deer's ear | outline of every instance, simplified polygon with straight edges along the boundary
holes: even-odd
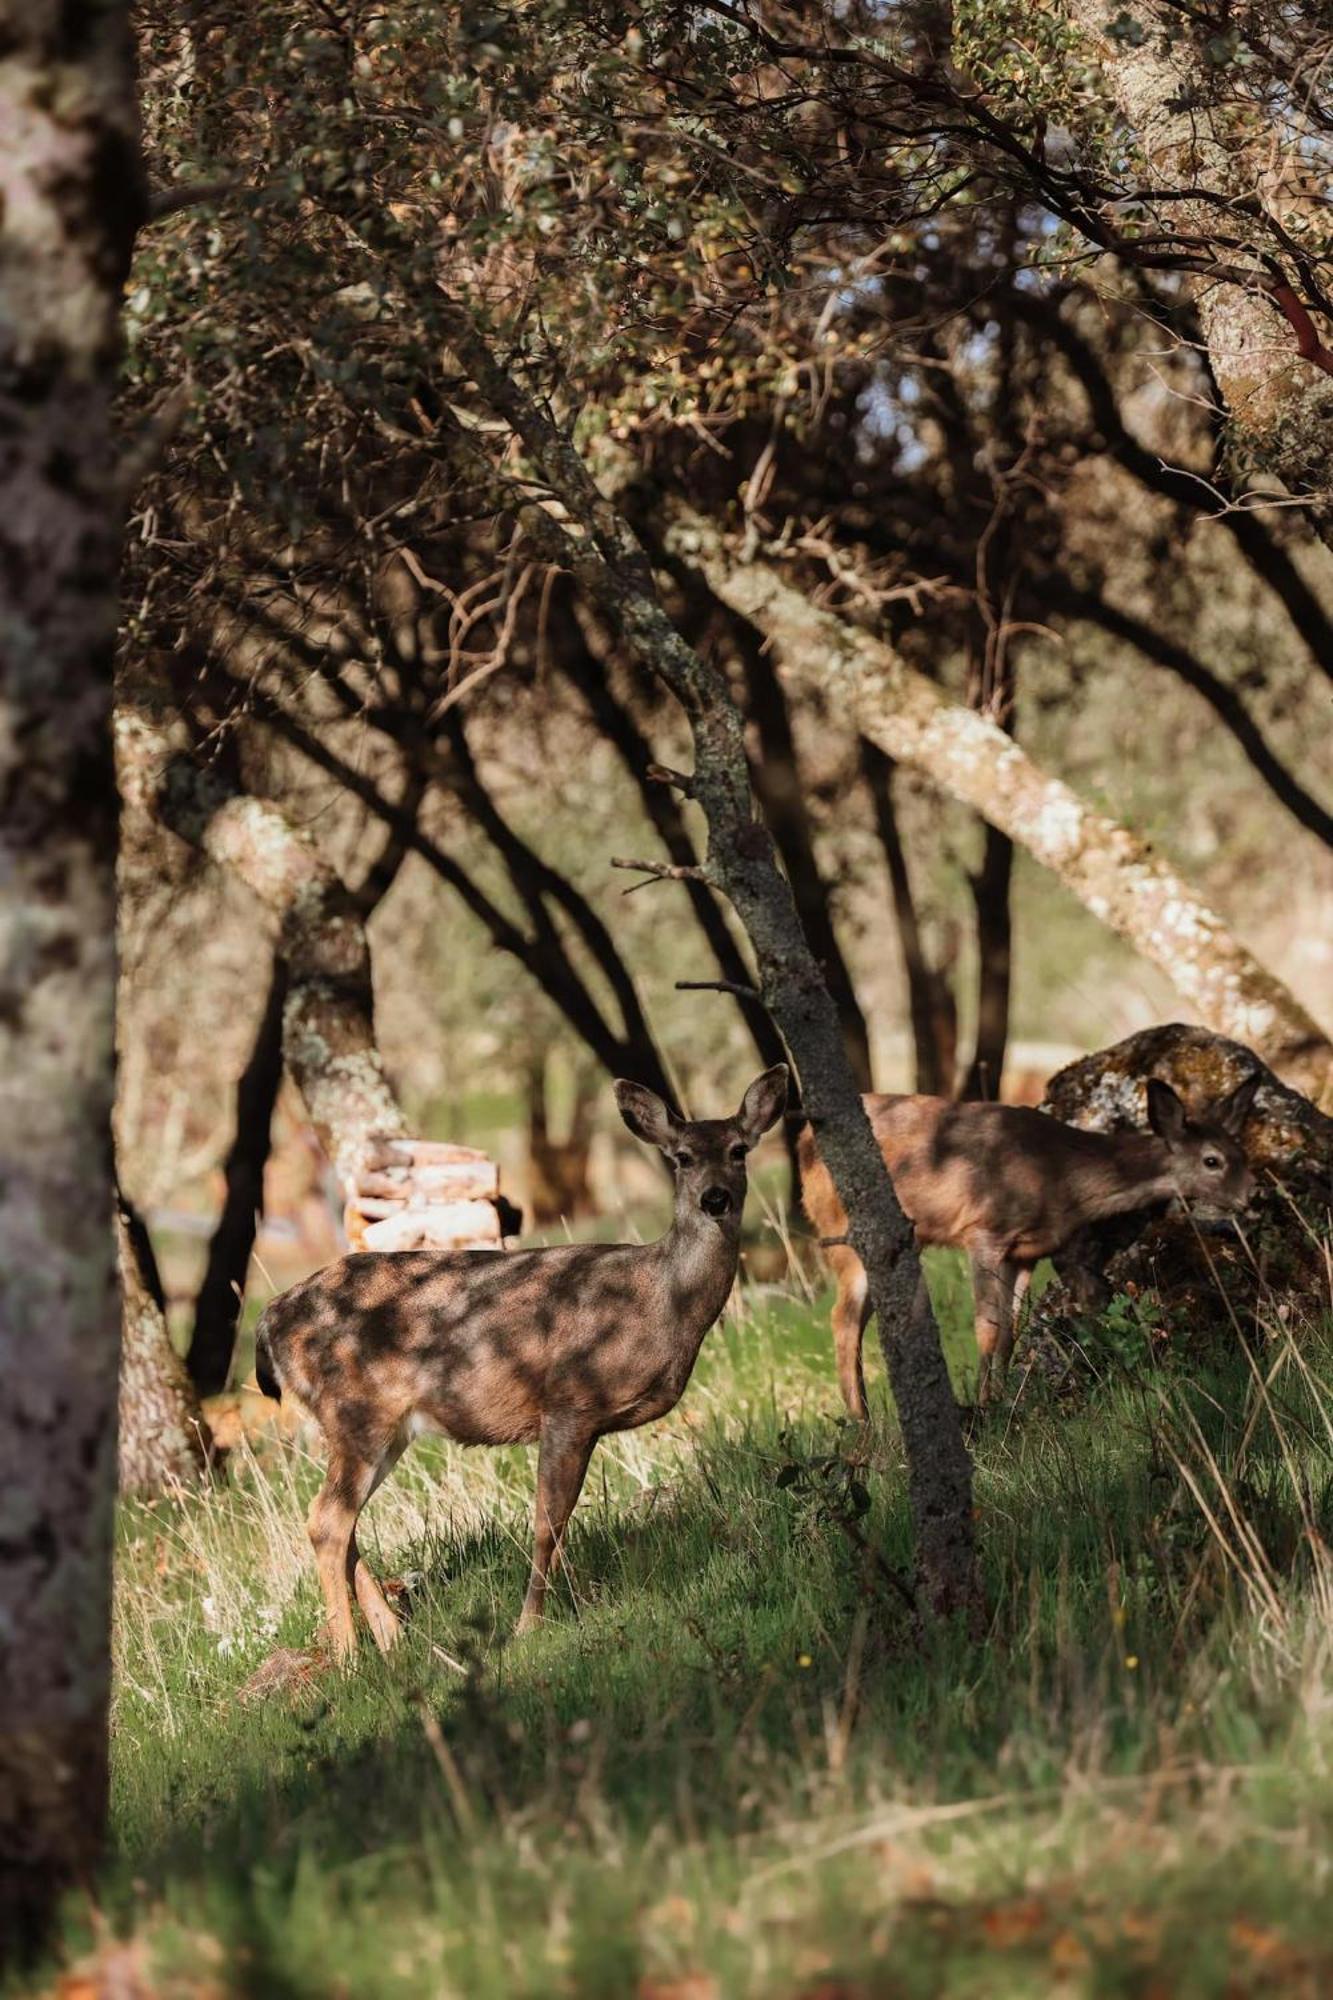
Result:
[[[1148,1122],[1153,1132],[1169,1144],[1178,1144],[1183,1138],[1187,1122],[1185,1107],[1172,1087],[1160,1079],[1152,1078],[1147,1083],[1147,1100]]]
[[[664,1101],[648,1088],[623,1079],[617,1079],[612,1086],[623,1121],[633,1134],[645,1142],[665,1150],[673,1143],[677,1130],[677,1120]]]
[[[778,1064],[761,1074],[746,1090],[736,1121],[746,1147],[755,1147],[764,1132],[770,1128],[782,1114],[787,1100],[789,1072],[786,1064]]]
[[[1260,1073],[1256,1071],[1247,1077],[1214,1107],[1213,1118],[1220,1127],[1234,1138],[1239,1138],[1250,1112],[1261,1081]]]

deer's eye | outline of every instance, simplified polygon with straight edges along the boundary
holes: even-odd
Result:
[[[743,1164],[747,1157],[747,1148],[742,1144],[737,1144],[730,1149],[730,1158],[734,1163]]]
[[[1221,1155],[1214,1152],[1203,1154],[1202,1163],[1205,1169],[1211,1172],[1219,1172],[1223,1170],[1225,1163]]]
[[[676,1155],[674,1163],[678,1169],[686,1169],[693,1165],[693,1157],[687,1153],[681,1152]]]

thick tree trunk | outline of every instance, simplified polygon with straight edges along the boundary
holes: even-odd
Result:
[[[1165,224],[1201,243],[1255,231],[1226,200],[1251,193],[1263,174],[1254,158],[1226,134],[1235,109],[1216,88],[1202,45],[1212,28],[1193,29],[1184,11],[1169,0],[1139,0],[1133,17],[1146,32],[1136,38],[1118,33],[1116,11],[1103,0],[1065,0],[1068,14],[1096,52],[1120,112],[1137,137],[1148,163],[1150,185],[1162,190],[1200,188],[1206,199],[1163,201]],[[1280,308],[1270,273],[1255,259],[1252,284],[1209,275],[1197,285],[1197,309],[1215,377],[1237,432],[1294,492],[1312,494],[1321,535],[1333,546],[1333,498],[1328,469],[1333,453],[1333,378],[1300,353],[1298,333]],[[1220,243],[1217,262],[1234,273],[1247,257]]]
[[[793,678],[838,698],[847,722],[895,759],[915,765],[1048,867],[1084,905],[1166,973],[1207,1027],[1253,1046],[1283,1078],[1317,1099],[1333,1082],[1333,1044],[1282,984],[1263,968],[1180,876],[1128,829],[1086,805],[1066,784],[1043,773],[995,722],[952,702],[887,644],[820,610],[767,564],[737,565],[713,525],[677,506],[665,535],[678,554],[703,569],[716,593],[764,631]]]
[[[116,1470],[117,1323],[110,1130],[113,1088],[116,801],[109,722],[121,508],[108,413],[118,358],[117,313],[141,199],[131,53],[124,6],[85,10],[40,4],[0,7],[0,491],[0,1205],[0,1960],[16,1959],[43,1939],[61,1891],[96,1862],[105,1821],[111,1519]]]
[[[275,957],[268,995],[251,1053],[237,1085],[235,1132],[224,1166],[225,1192],[222,1211],[210,1242],[206,1272],[198,1294],[188,1358],[189,1372],[200,1395],[216,1395],[226,1388],[259,1214],[262,1210],[264,1173],[269,1154],[272,1119],[283,1072],[283,1021],[287,987],[286,965]]]
[[[122,1198],[116,1210],[116,1232],[122,1301],[122,1347],[119,1389],[118,1479],[121,1495],[155,1495],[174,1486],[195,1484],[206,1470],[209,1436],[188,1371],[170,1343],[160,1279],[145,1225]]]
[[[729,897],[754,947],[762,993],[799,1068],[805,1107],[848,1217],[851,1240],[866,1268],[902,1429],[922,1594],[931,1612],[976,1614],[980,1601],[973,1530],[971,1465],[911,1232],[871,1131],[843,1044],[838,1017],[804,934],[788,883],[779,868],[771,834],[755,817],[742,720],[721,679],[682,638],[658,601],[648,561],[624,518],[598,492],[582,460],[516,381],[501,368],[465,314],[450,310],[450,339],[486,401],[511,424],[582,531],[577,538],[540,509],[525,510],[524,522],[536,546],[565,567],[599,607],[636,658],[678,697],[690,721],[697,761],[688,785],[709,827],[705,876]]]

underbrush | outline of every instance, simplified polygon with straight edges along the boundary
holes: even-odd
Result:
[[[510,1642],[527,1569],[533,1470],[529,1454],[417,1446],[369,1509],[361,1547],[411,1610],[399,1653],[247,1697],[252,1673],[275,1647],[309,1647],[320,1615],[302,1517],[320,1468],[300,1445],[267,1445],[204,1498],[125,1512],[116,1613],[115,1846],[95,1914],[71,1907],[67,1954],[126,1949],[145,1991],[218,1994],[767,1996],[1318,1993],[1333,1981],[1327,1914],[1333,1837],[1333,1342],[1328,1321],[1260,1316],[1203,1370],[1138,1366],[1123,1311],[1107,1368],[1071,1414],[1031,1374],[977,1432],[977,1509],[991,1617],[984,1641],[918,1633],[902,1592],[911,1561],[899,1438],[882,1395],[870,1427],[839,1422],[824,1303],[754,1294],[710,1340],[684,1405],[663,1425],[602,1443],[569,1536],[566,1569],[543,1632]],[[948,1257],[931,1273],[960,1392],[971,1386],[966,1283]]]

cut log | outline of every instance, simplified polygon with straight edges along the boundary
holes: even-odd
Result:
[[[370,1136],[363,1165],[354,1170],[344,1212],[345,1229],[350,1248],[390,1251],[428,1248],[441,1251],[480,1247],[503,1247],[498,1166],[481,1151],[445,1142],[382,1134]]]
[[[419,1167],[403,1166],[385,1170],[360,1172],[356,1177],[351,1198],[361,1204],[371,1198],[400,1203],[405,1200],[415,1202],[440,1197],[459,1200],[488,1198],[498,1192],[498,1170],[494,1163],[481,1160]]]
[[[376,1135],[367,1144],[365,1163],[368,1168],[390,1168],[405,1164],[418,1166],[490,1164],[488,1157],[483,1151],[449,1142],[383,1135]]]
[[[382,1251],[398,1251],[424,1249],[447,1250],[502,1247],[499,1213],[491,1201],[464,1201],[402,1208],[386,1217],[364,1220],[359,1209],[349,1204],[347,1215],[347,1234],[351,1247]]]

